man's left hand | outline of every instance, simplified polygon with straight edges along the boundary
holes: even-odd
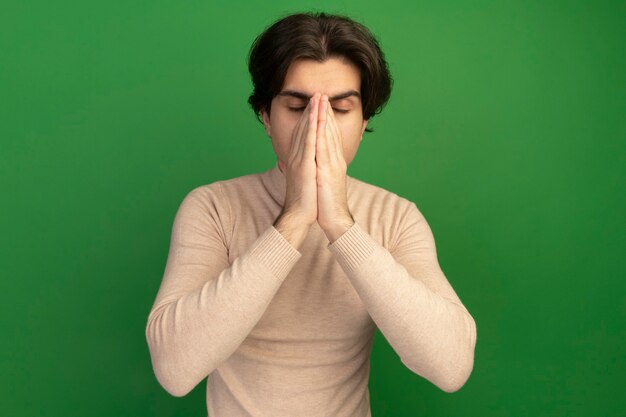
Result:
[[[323,95],[319,103],[318,124],[316,143],[318,213],[317,222],[324,231],[331,244],[344,233],[354,224],[354,220],[350,212],[347,201],[347,165],[343,152],[343,139],[327,96]]]

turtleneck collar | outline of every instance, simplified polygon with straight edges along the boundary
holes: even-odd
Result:
[[[276,161],[275,165],[261,174],[261,178],[263,183],[273,198],[279,205],[283,206],[286,192],[286,178],[278,166],[278,161]],[[353,180],[351,176],[347,175],[347,192],[349,197],[352,186]]]

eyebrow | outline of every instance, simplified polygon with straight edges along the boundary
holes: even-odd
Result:
[[[293,90],[284,90],[277,94],[279,96],[288,96],[295,97],[301,99],[308,100],[313,96],[302,92]],[[354,90],[351,90],[329,97],[329,101],[332,101],[346,98],[354,96],[360,99],[361,98],[360,93]]]

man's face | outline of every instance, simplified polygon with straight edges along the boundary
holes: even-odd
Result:
[[[289,158],[294,129],[297,123],[309,101],[307,97],[311,97],[317,92],[329,96],[329,102],[333,109],[335,119],[343,137],[343,155],[347,165],[351,163],[357,152],[364,131],[368,121],[363,119],[360,95],[360,73],[356,66],[346,61],[335,58],[331,58],[322,63],[312,60],[298,60],[293,62],[288,69],[281,91],[272,101],[270,113],[270,117],[262,110],[262,116],[266,131],[271,139],[273,147],[279,161],[286,165]],[[331,99],[340,95],[348,96],[344,98]],[[348,95],[349,91],[358,94]]]

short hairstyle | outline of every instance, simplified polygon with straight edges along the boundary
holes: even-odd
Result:
[[[254,89],[247,101],[262,124],[260,114],[263,109],[270,113],[272,100],[280,91],[290,64],[298,59],[310,59],[323,62],[332,57],[348,60],[359,69],[361,78],[361,98],[363,117],[366,121],[376,114],[380,113],[390,97],[393,82],[383,53],[376,38],[365,26],[345,16],[320,12],[291,14],[276,21],[254,40],[248,56],[248,66]],[[373,132],[373,129],[366,128],[365,132]]]

